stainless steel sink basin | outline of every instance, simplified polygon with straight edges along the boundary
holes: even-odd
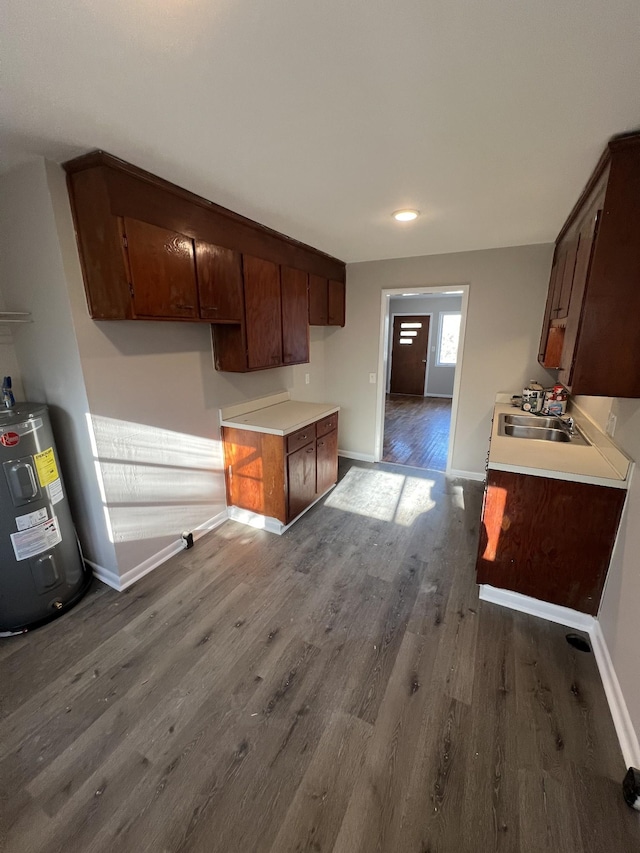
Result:
[[[542,416],[523,414],[511,415],[513,414],[503,414],[504,423],[510,425],[540,427],[561,429],[561,422],[559,418],[554,416]]]
[[[560,429],[553,429],[540,427],[513,425],[505,424],[504,431],[504,435],[522,438],[549,441],[571,442],[571,436],[566,432]]]
[[[559,418],[522,414],[514,415],[502,413],[500,416],[498,434],[505,436],[533,440],[569,443],[575,445],[585,446],[589,443],[576,426],[571,434]]]

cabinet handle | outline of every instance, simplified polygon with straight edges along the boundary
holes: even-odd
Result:
[[[172,307],[179,310],[194,310],[194,306],[192,305],[180,304],[173,304]]]
[[[306,450],[306,452],[307,454],[312,453],[314,448],[312,447],[311,447]]]
[[[322,447],[324,446],[324,442],[320,442],[319,440],[318,445],[318,447]]]

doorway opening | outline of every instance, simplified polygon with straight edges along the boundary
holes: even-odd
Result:
[[[380,461],[451,473],[468,295],[468,285],[417,288],[410,293],[397,290],[385,290],[382,294],[378,397],[376,432],[376,461]]]

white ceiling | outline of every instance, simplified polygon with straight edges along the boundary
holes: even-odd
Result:
[[[3,0],[0,15],[1,96],[0,165],[5,169],[35,153],[61,161],[98,146],[252,218],[348,261],[407,256],[552,241],[610,135],[640,126],[640,2],[636,0],[366,0],[32,0]],[[423,211],[417,223],[399,225],[390,212],[405,205]]]

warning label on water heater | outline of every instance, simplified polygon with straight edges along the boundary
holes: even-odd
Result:
[[[40,485],[43,488],[52,483],[59,478],[59,475],[55,459],[53,448],[52,447],[39,453],[34,454],[34,459]]]
[[[15,555],[18,561],[33,557],[50,549],[61,542],[62,538],[57,518],[53,517],[49,520],[32,528],[10,535]]]

